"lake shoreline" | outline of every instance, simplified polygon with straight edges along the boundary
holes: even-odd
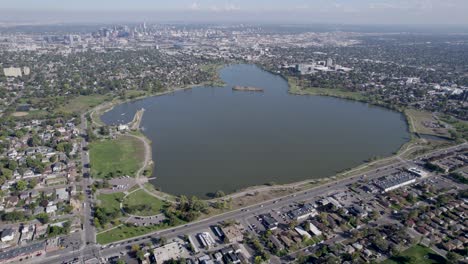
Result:
[[[290,188],[290,186],[296,186],[306,184],[312,181],[332,179],[333,177],[337,177],[340,173],[336,173],[319,179],[308,179],[301,181],[296,181],[289,183],[269,185],[263,184],[249,186],[241,189],[228,192],[230,194],[226,196],[229,197],[236,196],[240,193],[249,192],[268,187],[272,189],[285,188]],[[118,101],[113,103],[112,105],[99,115],[99,119],[106,112],[112,110],[116,106],[125,103],[132,102],[153,97],[157,97],[181,91],[199,87],[202,87],[207,84],[200,84],[196,85],[191,85],[188,87],[180,88],[176,88],[172,90],[157,94],[153,94],[145,95],[141,97]],[[334,97],[348,100],[353,101],[357,101],[350,98],[345,98],[337,96],[333,96],[325,94],[317,94],[297,93],[291,90],[292,87],[289,81],[283,75],[269,71],[261,67],[258,67],[262,70],[275,75],[282,77],[288,84],[288,93],[295,95],[304,95],[328,97]],[[397,152],[398,154],[402,149],[411,140],[407,142],[402,144]],[[346,171],[352,170],[352,169],[366,164],[368,163],[361,163],[361,164],[345,170]],[[397,109],[393,109],[380,105],[375,105],[376,106],[382,107],[386,109],[395,111]],[[409,126],[408,121],[405,117],[406,128],[409,132]],[[373,105],[366,101],[358,101]],[[394,155],[385,157],[387,158],[394,157]],[[147,135],[143,136],[149,140]],[[211,88],[216,88],[211,86],[207,86]],[[397,111],[401,114],[403,112]],[[226,68],[229,64],[225,66]],[[218,190],[213,190],[214,192]],[[168,193],[170,195],[174,195],[169,193]]]

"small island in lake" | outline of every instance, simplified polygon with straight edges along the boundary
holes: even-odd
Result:
[[[263,92],[264,90],[265,89],[255,87],[245,86],[234,86],[232,89],[232,90],[237,91],[242,91],[259,92]]]

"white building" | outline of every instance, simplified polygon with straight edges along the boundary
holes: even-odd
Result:
[[[15,235],[15,231],[13,229],[9,228],[10,229],[4,229],[1,233],[1,241],[4,242],[8,242],[13,240]]]
[[[4,68],[3,71],[5,76],[8,77],[20,77],[22,76],[22,72],[21,68],[11,67],[7,68]]]
[[[310,232],[316,236],[318,236],[322,235],[322,233],[316,226],[311,223],[308,223]]]

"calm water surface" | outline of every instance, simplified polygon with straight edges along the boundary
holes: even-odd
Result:
[[[328,97],[314,96],[295,96],[287,93],[288,85],[283,78],[264,71],[253,65],[236,65],[226,67],[220,71],[221,78],[227,83],[227,87],[200,87],[123,104],[104,114],[101,119],[108,124],[128,123],[138,109],[146,108],[142,123],[145,135],[152,140],[153,159],[156,163],[152,183],[163,191],[170,193],[203,196],[221,190],[228,193],[246,187],[270,182],[285,183],[331,176],[340,171],[357,165],[374,156],[387,156],[397,151],[401,145],[410,140],[407,126],[402,114],[363,103]],[[233,85],[246,85],[264,88],[264,93],[231,91]]]

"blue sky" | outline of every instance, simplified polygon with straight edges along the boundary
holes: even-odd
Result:
[[[209,20],[222,18],[235,20],[256,19],[286,20],[302,22],[348,23],[419,24],[468,24],[468,0],[0,0],[0,15],[5,14],[10,17],[17,13],[19,19],[22,11],[35,15],[47,12],[118,12],[122,13],[139,12],[158,14],[175,18],[184,18],[189,19],[199,17]]]

